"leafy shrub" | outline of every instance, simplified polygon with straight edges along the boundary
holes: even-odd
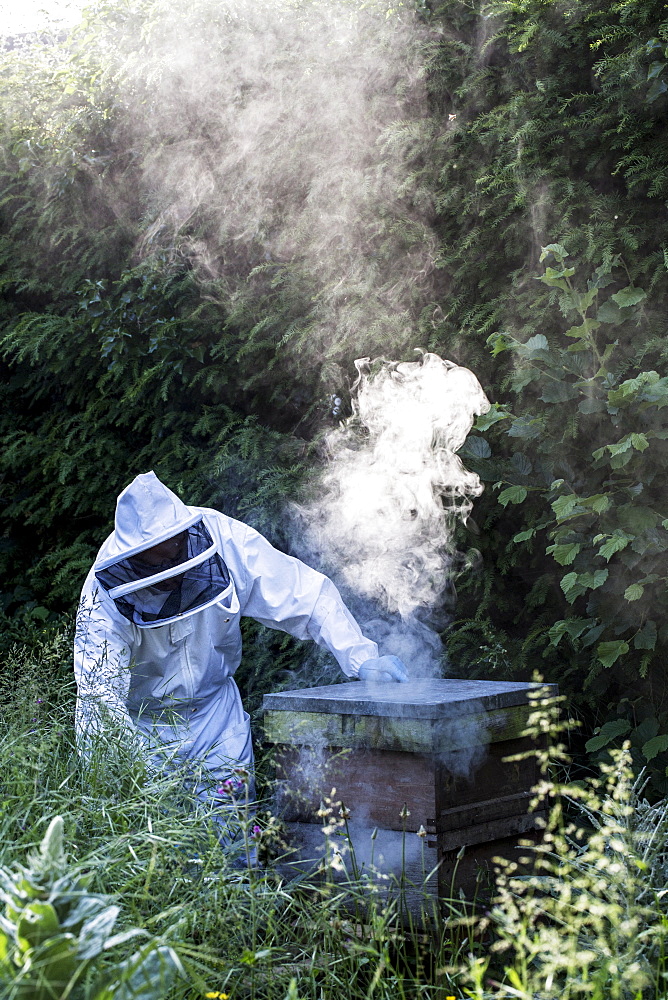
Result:
[[[108,898],[88,891],[87,878],[68,871],[63,845],[63,819],[57,816],[50,822],[38,853],[33,855],[28,866],[16,870],[0,869],[0,897],[5,905],[4,916],[0,917],[0,983],[8,1000],[56,1000],[67,997],[95,1000],[157,1000],[163,996],[175,974],[182,971],[181,963],[172,948],[136,928],[112,933],[120,911]],[[112,960],[113,952],[126,942],[139,937],[149,938],[131,957]]]
[[[508,332],[489,337],[493,353],[512,352],[514,367],[507,380],[513,403],[498,404],[476,424],[480,434],[470,436],[465,447],[468,460],[490,484],[504,513],[490,515],[498,530],[493,545],[505,535],[505,574],[517,573],[535,582],[517,619],[529,634],[538,625],[531,647],[549,658],[561,647],[572,679],[578,678],[591,699],[596,698],[603,712],[623,713],[629,724],[616,731],[619,736],[641,723],[635,754],[641,764],[655,758],[662,770],[654,775],[657,790],[664,791],[663,737],[655,738],[668,727],[668,717],[652,715],[653,691],[665,683],[664,660],[668,633],[662,616],[666,589],[665,553],[668,549],[668,485],[665,481],[668,433],[663,413],[668,400],[668,379],[638,363],[648,359],[647,347],[636,355],[636,330],[643,327],[646,292],[630,283],[619,258],[596,269],[588,279],[581,279],[563,247],[554,243],[543,250],[542,259],[550,261],[540,280],[553,291],[563,318],[561,331],[535,335],[524,342]]]

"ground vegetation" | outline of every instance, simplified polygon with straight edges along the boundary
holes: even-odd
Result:
[[[469,556],[445,638],[451,673],[494,679],[530,679],[536,666],[560,687],[581,724],[573,745],[580,768],[612,767],[626,791],[620,814],[610,788],[600,823],[663,823],[661,805],[668,789],[668,709],[666,675],[666,400],[668,19],[658,0],[430,2],[385,11],[403,33],[395,75],[382,76],[385,105],[370,89],[374,157],[359,156],[323,195],[308,153],[333,147],[346,122],[305,114],[328,96],[320,89],[286,88],[286,100],[306,115],[296,130],[287,117],[254,119],[263,173],[221,155],[235,147],[234,118],[263,107],[257,74],[244,77],[234,95],[214,69],[235,57],[228,38],[254,37],[265,19],[282,43],[252,56],[290,82],[296,65],[312,74],[318,54],[306,45],[310,12],[327,4],[289,5],[279,28],[268,3],[235,18],[208,0],[124,0],[97,3],[70,37],[24,38],[0,58],[0,475],[2,506],[0,647],[3,657],[3,709],[20,727],[2,735],[8,761],[3,780],[4,866],[23,860],[58,814],[80,859],[94,867],[107,837],[118,878],[94,888],[124,897],[128,921],[162,934],[174,875],[150,859],[183,830],[143,840],[148,824],[172,821],[143,811],[143,787],[130,769],[127,799],[102,796],[75,817],[60,790],[79,778],[69,727],[72,696],[64,632],[83,578],[111,523],[114,495],[136,474],[151,469],[191,503],[211,505],[252,523],[284,549],[291,545],[285,504],[306,495],[323,456],[322,435],[349,414],[356,356],[408,359],[417,346],[475,370],[493,405],[470,434],[461,456],[487,485],[458,541]],[[629,942],[651,940],[648,963],[663,976],[663,859],[644,869],[644,847],[613,848],[617,827],[600,850],[611,879],[601,891],[619,916],[638,899],[623,942],[609,938],[612,909],[573,937],[563,959],[608,955],[581,987],[592,996],[664,996]],[[513,910],[515,894],[505,894],[494,924],[512,959],[506,992],[476,976],[486,960],[477,954],[469,978],[429,986],[436,998],[467,986],[478,996],[564,995],[564,967],[532,980],[546,953],[547,929],[566,922],[564,906],[583,912],[580,878],[599,864],[574,834],[557,852],[586,850],[569,860],[574,882],[552,882],[554,909]],[[267,688],[307,680],[298,643],[248,625],[242,682],[255,712]],[[259,996],[300,996],[287,957],[271,995],[257,936],[246,941],[225,888],[213,924],[187,930],[193,947],[233,926],[242,986]],[[329,942],[342,968],[366,955],[361,992],[398,991],[388,922]],[[210,90],[166,58],[175,23],[209,73]],[[230,177],[245,180],[240,207],[265,206],[247,229],[219,209],[232,203]],[[337,238],[312,250],[322,204],[337,204],[330,221]],[[364,192],[355,206],[355,241],[339,241],[348,191]],[[387,38],[374,39],[364,80],[375,79]],[[431,995],[413,980],[403,995]],[[613,968],[621,948],[628,977]],[[520,955],[514,919],[526,930]],[[441,966],[463,967],[450,953]],[[354,30],[370,31],[361,13]],[[298,897],[280,896],[289,912]],[[160,870],[161,891],[149,891]]]

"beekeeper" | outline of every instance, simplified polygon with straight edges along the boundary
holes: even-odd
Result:
[[[330,651],[346,676],[366,681],[408,681],[406,669],[396,656],[379,656],[376,644],[365,637],[330,580],[302,562],[279,551],[253,528],[210,508],[187,506],[151,472],[140,475],[118,496],[114,530],[104,542],[82,589],[75,641],[75,673],[78,690],[76,721],[78,743],[84,752],[103,737],[136,746],[152,768],[197,763],[207,778],[196,787],[199,798],[208,799],[239,766],[252,772],[253,756],[249,720],[233,676],[242,658],[240,620],[243,615],[302,639],[312,639]]]

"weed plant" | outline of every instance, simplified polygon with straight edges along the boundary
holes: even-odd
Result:
[[[531,858],[520,858],[518,863],[500,862],[496,898],[489,913],[479,918],[478,929],[489,936],[488,955],[469,956],[467,995],[476,1000],[509,998],[618,1000],[666,997],[667,987],[666,955],[668,876],[668,802],[651,804],[642,796],[649,778],[634,773],[629,743],[622,748],[611,749],[598,774],[572,783],[548,780],[555,758],[564,768],[569,762],[562,746],[553,744],[543,762],[544,782],[534,790],[538,798],[551,804],[543,841],[532,847]],[[558,732],[557,705],[539,704],[530,723],[535,735]],[[531,861],[532,873],[521,875],[521,865]]]

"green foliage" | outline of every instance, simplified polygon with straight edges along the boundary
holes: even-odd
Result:
[[[496,500],[504,508],[514,504],[512,532],[506,527],[505,572],[531,568],[549,583],[542,603],[549,606],[550,627],[545,631],[543,656],[563,646],[586,690],[613,699],[627,683],[636,685],[636,699],[644,695],[647,711],[651,706],[651,686],[665,683],[663,666],[668,635],[664,620],[668,542],[666,496],[668,378],[634,364],[635,338],[644,325],[645,291],[628,284],[628,276],[618,259],[596,269],[588,279],[581,278],[562,245],[552,244],[542,250],[546,266],[540,281],[554,290],[563,321],[561,333],[539,334],[524,342],[507,332],[489,337],[494,352],[511,352],[515,362],[507,384],[514,397],[504,408],[505,420],[496,422],[486,433],[490,454],[483,458],[479,445],[465,448],[468,460],[498,492]],[[516,617],[527,628],[534,610],[531,606]],[[589,741],[588,750],[600,749],[605,742]],[[658,787],[664,787],[665,775],[657,774]],[[660,726],[668,729],[668,718],[661,717]],[[616,736],[631,729],[627,721]]]
[[[642,795],[645,778],[633,779],[629,750],[614,751],[610,762],[580,782],[565,781],[569,762],[561,746],[540,754],[545,773],[535,795],[549,815],[544,843],[526,847],[530,872],[520,873],[515,861],[500,865],[502,874],[495,900],[476,912],[458,900],[443,900],[442,920],[429,908],[423,921],[401,920],[401,884],[370,878],[371,869],[355,873],[350,855],[345,856],[347,815],[335,795],[325,794],[321,811],[324,853],[321,871],[286,880],[284,833],[277,818],[264,810],[254,815],[241,800],[238,819],[263,852],[267,867],[240,873],[209,827],[207,810],[197,810],[173,775],[146,780],[129,765],[115,779],[79,766],[74,753],[70,702],[63,704],[62,686],[51,683],[54,650],[46,645],[34,659],[34,679],[15,690],[0,742],[0,889],[3,905],[0,936],[9,946],[0,957],[0,976],[13,961],[7,999],[24,995],[64,1000],[62,983],[71,982],[73,1000],[111,999],[155,995],[162,972],[161,999],[181,1000],[221,993],[258,1000],[281,1000],[288,995],[313,1000],[326,996],[397,998],[471,996],[476,1000],[506,1000],[515,993],[552,1000],[641,996],[654,1000],[665,997],[668,806],[664,800],[651,805]],[[533,734],[557,736],[560,705],[549,704],[538,694],[529,727]],[[47,695],[42,716],[34,720],[34,685]],[[50,750],[41,760],[34,751],[37,741]],[[49,825],[45,818],[55,813],[63,818]],[[62,857],[65,843],[73,860]],[[47,973],[55,989],[46,991]]]
[[[260,317],[230,319],[231,301],[202,280],[185,250],[138,247],[152,223],[142,179],[144,149],[132,145],[128,130],[134,113],[119,75],[113,38],[138,39],[140,23],[147,29],[152,5],[106,4],[67,41],[3,53],[0,63],[0,258],[2,262],[0,324],[2,457],[0,467],[3,484],[2,542],[3,606],[10,612],[70,608],[97,548],[111,524],[114,497],[134,474],[152,468],[191,502],[211,504],[250,521],[282,543],[276,512],[302,476],[304,444],[292,431],[310,405],[319,370],[311,368],[289,384],[280,377],[267,377],[281,345],[269,339],[255,348],[252,332]]]
[[[558,782],[548,767],[539,791],[541,804],[549,807],[544,839],[537,845],[527,843],[525,863],[532,871],[523,874],[516,863],[501,863],[498,896],[480,928],[492,941],[488,956],[471,956],[468,972],[471,997],[477,1000],[512,996],[573,999],[585,996],[600,1000],[634,997],[662,998],[666,989],[666,939],[668,932],[665,886],[668,858],[665,836],[668,820],[666,800],[652,806],[643,796],[644,779],[634,777],[628,744],[595,774],[579,782]],[[533,721],[536,731],[554,730],[554,706],[538,706]],[[563,766],[568,762],[561,747],[553,751]]]
[[[183,971],[180,961],[172,948],[136,928],[113,933],[120,911],[108,898],[88,891],[88,879],[69,871],[63,845],[63,818],[58,816],[49,823],[38,853],[33,855],[28,866],[11,870],[0,868],[0,898],[4,904],[4,914],[0,919],[0,980],[8,1000],[56,1000],[67,997],[91,1000],[156,1000],[163,997],[176,973]],[[123,944],[138,937],[149,938],[138,951],[122,960],[113,953]]]
[[[424,139],[430,172],[414,176],[415,183],[430,184],[436,192],[437,226],[441,241],[438,263],[443,275],[442,321],[435,320],[431,344],[456,344],[457,356],[498,386],[501,376],[480,354],[480,338],[512,324],[523,341],[551,331],[550,296],[532,282],[541,247],[557,238],[583,263],[597,264],[623,253],[632,283],[652,291],[658,309],[665,295],[663,251],[666,236],[657,206],[668,190],[668,146],[665,127],[667,98],[647,102],[650,38],[664,39],[666,24],[664,5],[650,0],[608,4],[602,0],[566,5],[538,0],[512,0],[468,5],[452,1],[435,6],[431,19],[443,32],[443,40],[433,51],[430,80],[433,117]],[[652,314],[648,335],[662,329]]]

